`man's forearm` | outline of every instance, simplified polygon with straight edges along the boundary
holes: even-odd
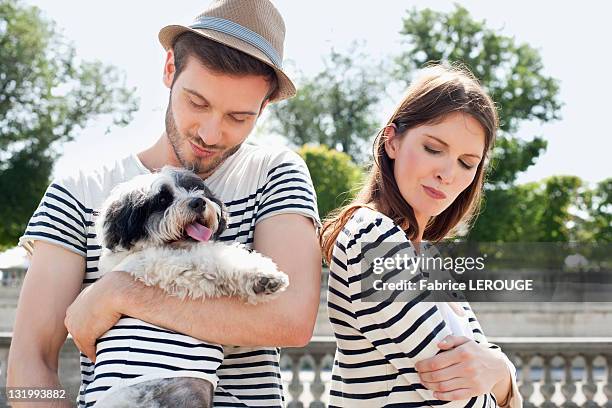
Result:
[[[288,301],[295,302],[295,296],[305,295],[286,292],[281,294],[278,298],[269,302],[255,305],[247,304],[235,298],[220,298],[200,300],[185,299],[169,296],[159,288],[146,286],[122,272],[114,272],[121,281],[117,302],[120,313],[135,318],[212,343],[227,344],[239,346],[302,346],[308,342],[312,333],[315,318],[310,319],[306,316],[294,316],[295,309]]]

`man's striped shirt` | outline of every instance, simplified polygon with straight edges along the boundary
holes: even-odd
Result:
[[[319,225],[315,193],[307,167],[298,155],[288,150],[244,144],[236,153],[228,158],[206,181],[207,186],[227,207],[229,214],[227,230],[220,236],[220,241],[239,242],[252,247],[255,227],[258,222],[277,214],[290,213],[300,214],[312,219],[315,224]],[[38,208],[32,217],[20,244],[30,251],[34,240],[42,240],[59,245],[86,258],[83,288],[101,278],[97,266],[101,249],[94,230],[96,212],[115,185],[150,171],[133,155],[91,174],[80,173],[74,177],[53,182],[47,190]],[[215,406],[243,407],[257,406],[278,407],[284,405],[279,363],[279,348],[237,347],[224,345],[223,350],[208,350],[224,360],[216,373],[219,379],[214,402]],[[138,340],[137,350],[131,349],[131,356],[137,356],[142,365],[154,363],[159,367],[173,371],[198,370],[203,373],[218,362],[210,361],[197,362],[202,350],[211,345],[132,319],[123,319],[121,327],[113,329],[113,337],[132,346]],[[81,353],[81,385],[78,399],[79,407],[91,406],[95,401],[95,394],[105,389],[92,390],[87,387],[94,381],[94,365]],[[146,340],[146,333],[156,330],[156,342]],[[109,377],[121,375],[111,369],[99,374]],[[135,374],[128,373],[127,380]]]

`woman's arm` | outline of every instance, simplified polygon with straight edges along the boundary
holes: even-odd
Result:
[[[401,230],[385,217],[348,223],[346,229],[352,234],[346,245],[347,270],[349,279],[348,294],[351,298],[353,312],[361,332],[371,343],[397,370],[414,391],[418,393],[424,401],[434,403],[438,400],[431,391],[421,384],[415,366],[417,362],[434,356],[439,352],[438,343],[451,333],[435,303],[426,301],[430,292],[418,290],[379,291],[374,288],[373,283],[378,279],[388,283],[392,282],[396,283],[407,280],[418,282],[423,277],[418,270],[411,270],[410,266],[401,270],[387,269],[381,273],[374,273],[374,267],[382,263],[376,259],[414,259],[418,258],[414,249]],[[470,402],[468,397],[465,401],[455,401],[445,405],[449,407],[463,407]],[[481,401],[470,401],[478,406],[484,406],[485,397],[480,397]],[[337,245],[335,250],[342,250]]]

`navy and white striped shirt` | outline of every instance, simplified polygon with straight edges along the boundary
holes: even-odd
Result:
[[[216,373],[219,380],[215,393],[214,405],[234,407],[259,406],[276,407],[284,405],[279,363],[279,348],[218,347],[132,319],[122,319],[107,337],[113,337],[112,341],[99,343],[99,349],[109,348],[107,358],[130,347],[130,358],[137,356],[142,368],[154,364],[156,369],[180,372],[198,372],[204,377],[223,360]],[[297,213],[312,219],[315,224],[319,225],[315,193],[307,167],[298,155],[284,148],[267,148],[244,144],[236,153],[228,158],[206,181],[207,187],[226,204],[229,215],[227,230],[220,236],[221,241],[239,242],[252,248],[255,227],[258,222],[274,215],[285,213]],[[97,267],[101,249],[95,233],[95,213],[116,185],[148,171],[134,155],[90,174],[79,174],[68,179],[53,182],[49,187],[19,243],[30,251],[34,240],[41,240],[57,244],[86,258],[86,267],[83,284],[84,288],[101,277]],[[120,375],[112,370],[112,364],[94,369],[93,363],[81,353],[81,385],[78,399],[79,407],[92,406],[98,395],[105,390],[104,379]],[[127,382],[142,370],[138,367],[123,377]],[[88,387],[94,380],[94,375],[99,376],[95,384],[102,384],[97,391]],[[154,332],[155,341],[147,341],[147,333]],[[207,354],[210,358],[203,358],[201,354]]]
[[[407,302],[397,298],[401,291],[393,291],[391,295],[378,300],[366,297],[373,289],[366,276],[372,272],[371,257],[367,254],[387,247],[378,252],[384,253],[391,247],[395,253],[413,258],[418,256],[403,231],[384,215],[369,208],[360,208],[353,214],[337,238],[330,267],[328,297],[328,313],[338,344],[333,368],[329,407],[386,407],[403,408],[441,406],[450,407],[497,407],[493,394],[484,395],[464,401],[445,402],[434,398],[433,393],[421,384],[415,366],[416,362],[435,356],[439,350],[436,344],[448,335],[453,334],[442,312],[434,302],[422,301],[427,297],[420,294]],[[468,304],[462,303],[466,312],[465,323],[471,330],[474,340],[480,343],[487,343],[481,328]],[[494,345],[486,344],[491,348],[500,349]]]

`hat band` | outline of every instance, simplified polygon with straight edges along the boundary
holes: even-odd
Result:
[[[208,17],[204,16],[196,20],[192,25],[188,26],[193,29],[208,29],[230,35],[247,43],[257,48],[268,57],[277,68],[281,69],[282,65],[282,60],[274,48],[265,38],[241,25],[229,20],[215,17]]]

